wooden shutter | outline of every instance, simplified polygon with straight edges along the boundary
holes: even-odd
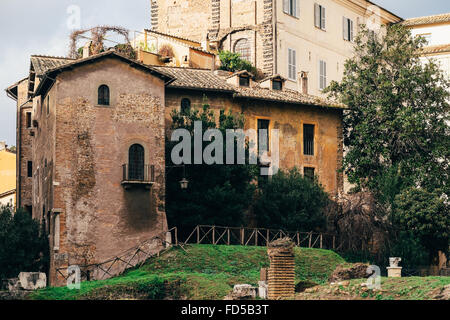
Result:
[[[353,21],[351,20],[349,20],[349,31],[350,29],[349,37],[349,41],[353,41],[354,34],[353,27]]]
[[[321,27],[322,29],[326,29],[326,22],[325,7],[321,6],[320,9],[321,7]]]
[[[291,0],[283,0],[283,11],[284,13],[288,13],[289,15],[289,1]]]
[[[314,7],[315,9],[315,13],[314,11],[315,17],[315,26],[318,28],[320,28],[320,8],[318,4],[316,3],[315,3]]]
[[[349,40],[348,37],[348,22],[346,17],[343,17],[343,39],[345,40]]]
[[[296,7],[295,14],[295,15],[298,19],[300,16],[300,0],[294,0],[295,2],[295,9]]]

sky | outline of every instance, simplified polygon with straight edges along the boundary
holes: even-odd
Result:
[[[6,141],[8,145],[15,145],[16,111],[16,103],[5,95],[4,89],[28,75],[30,55],[35,54],[67,56],[69,48],[69,36],[73,28],[87,28],[99,25],[116,25],[128,28],[130,30],[141,30],[145,28],[150,28],[150,0],[37,0],[0,0],[0,28],[1,32],[0,53],[0,141]],[[373,0],[371,1],[404,18],[408,18],[450,12],[450,0]]]

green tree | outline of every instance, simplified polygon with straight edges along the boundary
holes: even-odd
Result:
[[[48,239],[38,222],[34,220],[26,210],[18,209],[14,215],[11,207],[0,207],[0,279],[15,277],[22,271],[27,272],[46,271],[48,267]]]
[[[242,59],[240,54],[239,53],[235,53],[228,51],[220,51],[219,54],[220,62],[221,60],[221,65],[220,69],[223,70],[234,72],[244,70],[246,70],[256,75],[257,71],[255,67],[249,61]]]
[[[245,213],[250,205],[256,188],[252,182],[256,178],[257,166],[253,165],[199,164],[187,164],[183,167],[174,166],[171,159],[172,148],[179,142],[171,142],[169,138],[166,144],[166,162],[167,166],[166,191],[166,212],[169,225],[180,227],[191,228],[200,224],[207,225],[240,226],[244,223]],[[202,121],[202,134],[209,129],[219,128],[225,138],[227,129],[238,129],[244,127],[244,117],[240,114],[235,114],[221,110],[218,120],[206,100],[201,108],[193,108],[183,113],[175,111],[172,114],[172,129],[187,129],[193,138],[194,132],[194,121]],[[179,181],[183,178],[183,172],[189,182],[188,189],[181,190]],[[191,146],[192,163],[194,154],[194,142]],[[226,147],[224,138],[223,152],[225,156]],[[209,142],[203,142],[202,151]],[[237,146],[235,142],[235,157]],[[246,153],[248,159],[248,145]]]
[[[312,181],[311,179],[304,177],[298,169],[296,168],[288,171],[281,170],[261,187],[253,208],[258,222],[259,227],[278,228],[289,231],[308,231],[317,230],[325,227],[326,223],[325,215],[323,210],[328,203],[329,199],[327,194],[319,184],[317,180]]]
[[[415,237],[420,240],[420,242],[428,251],[431,263],[437,255],[439,249],[447,254],[450,243],[450,206],[446,201],[447,197],[438,190],[430,192],[422,188],[410,187],[395,197],[396,209],[394,220],[403,232],[409,232]]]
[[[412,37],[409,31],[398,24],[387,28],[384,35],[374,35],[364,28],[356,39],[355,56],[346,62],[342,83],[332,82],[327,90],[331,96],[338,99],[349,107],[344,114],[344,141],[347,151],[344,161],[344,168],[350,181],[362,189],[369,189],[385,201],[391,202],[396,193],[411,185],[419,185],[427,189],[442,188],[448,194],[450,146],[449,127],[446,123],[449,119],[449,84],[436,62],[432,60],[424,65],[420,60],[419,54],[425,39]],[[390,181],[395,184],[391,190],[385,190],[390,188]],[[383,190],[388,194],[382,195]]]

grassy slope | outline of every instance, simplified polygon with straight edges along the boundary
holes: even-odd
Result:
[[[81,290],[70,290],[66,288],[50,288],[33,293],[29,298],[33,299],[161,299],[165,297],[165,292],[170,291],[172,298],[199,299],[221,299],[230,292],[234,284],[243,283],[256,284],[259,279],[260,268],[270,266],[265,247],[258,247],[196,245],[187,247],[187,253],[179,248],[175,248],[157,258],[153,259],[141,268],[132,270],[121,276],[112,279],[82,283]],[[345,262],[341,257],[332,251],[316,249],[303,249],[296,248],[296,281],[307,280],[321,284],[325,284],[329,276],[336,266]]]

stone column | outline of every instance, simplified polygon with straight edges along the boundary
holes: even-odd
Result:
[[[274,300],[277,299],[290,299],[294,298],[295,292],[295,273],[294,250],[294,243],[288,238],[283,238],[270,243],[268,249],[268,254],[270,262],[270,267],[268,273],[268,299]]]

